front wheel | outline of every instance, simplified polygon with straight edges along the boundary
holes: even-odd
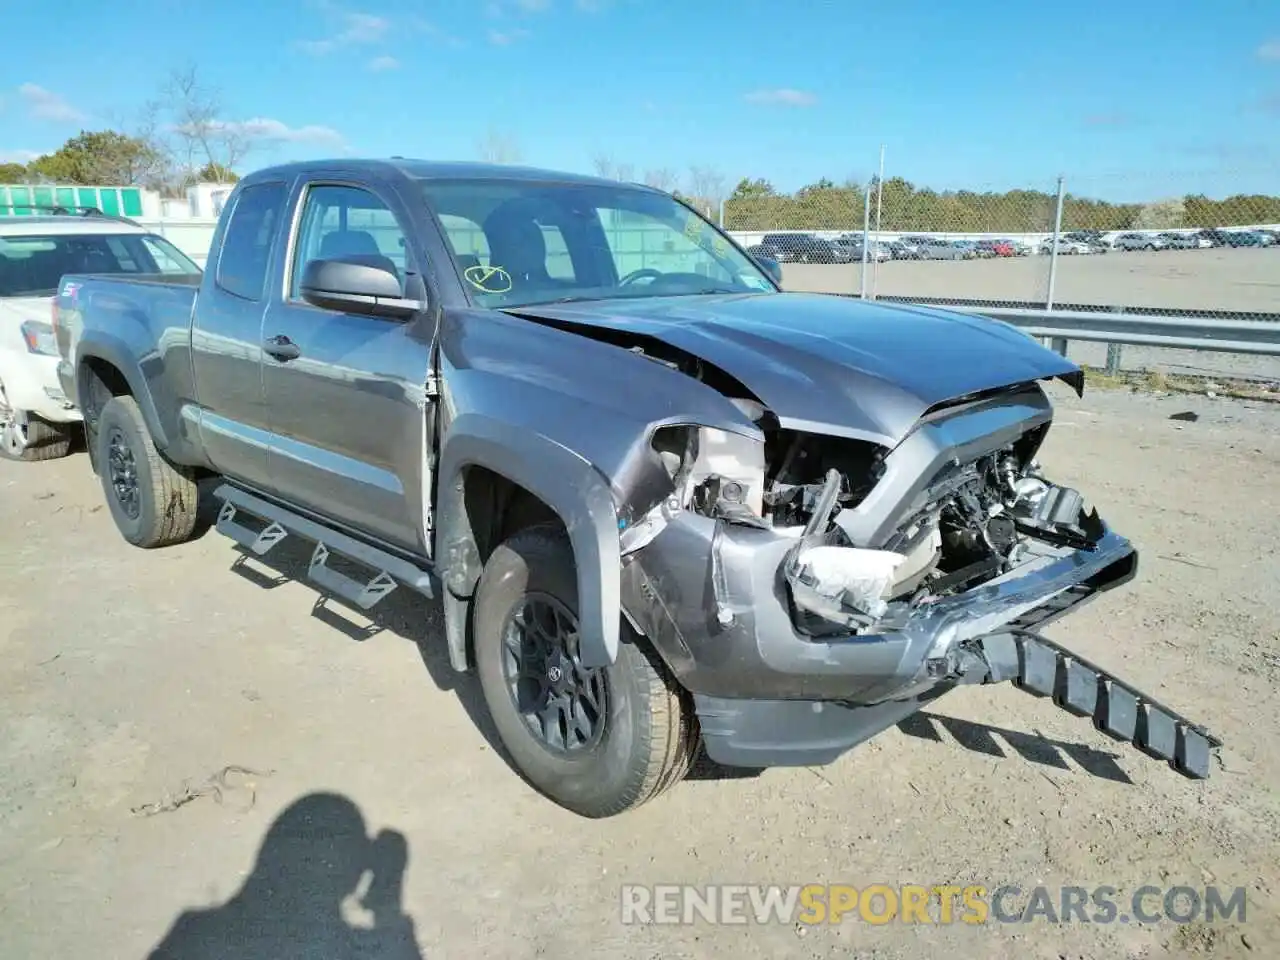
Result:
[[[198,504],[198,489],[190,470],[170,464],[156,449],[137,402],[131,396],[118,396],[109,400],[100,412],[95,429],[96,461],[108,507],[119,531],[126,541],[138,547],[151,548],[182,542],[189,539],[196,525]]]
[[[487,562],[476,592],[474,616],[475,660],[484,698],[501,741],[518,771],[541,794],[583,817],[611,817],[641,805],[685,778],[700,741],[694,715],[683,693],[654,652],[625,623],[616,662],[603,668],[586,669],[579,658],[576,574],[573,553],[566,534],[559,526],[539,526],[520,531],[497,548]]]

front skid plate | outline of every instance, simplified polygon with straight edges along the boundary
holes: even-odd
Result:
[[[987,665],[986,683],[1012,680],[1018,687],[1037,696],[1050,697],[1060,707],[1076,716],[1090,717],[1096,728],[1115,740],[1127,742],[1149,756],[1169,763],[1176,771],[1192,779],[1208,779],[1211,753],[1223,743],[1208,731],[1078,655],[1035,633],[995,633],[980,640],[980,651]]]

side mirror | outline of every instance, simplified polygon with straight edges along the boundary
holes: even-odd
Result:
[[[771,258],[763,256],[754,257],[759,267],[765,272],[780,286],[783,284],[783,276],[780,264],[775,260]]]
[[[300,284],[301,297],[308,303],[321,308],[351,313],[400,319],[409,317],[425,308],[425,300],[405,297],[399,277],[381,262],[385,258],[354,255],[327,259],[313,259],[306,264]]]

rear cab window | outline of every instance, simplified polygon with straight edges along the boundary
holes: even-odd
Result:
[[[244,300],[257,301],[263,298],[271,261],[271,255],[288,197],[288,186],[282,181],[271,181],[242,188],[232,211],[220,246],[215,281],[218,288]]]

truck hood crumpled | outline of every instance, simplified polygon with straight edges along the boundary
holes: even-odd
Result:
[[[867,440],[894,448],[930,408],[986,391],[1051,378],[1078,379],[1079,367],[1008,324],[988,318],[912,305],[882,304],[823,294],[782,293],[617,299],[511,307],[507,312],[589,336],[592,330],[609,331],[657,340],[721,369],[747,387],[776,415],[784,428]]]

